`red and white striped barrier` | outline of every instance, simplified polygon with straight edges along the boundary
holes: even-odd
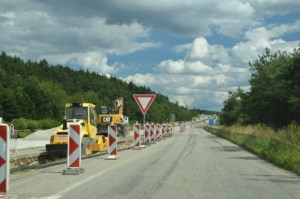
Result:
[[[81,140],[80,136],[81,130],[81,126],[78,124],[70,124],[69,128],[68,153],[68,167],[71,168],[76,168],[80,167],[81,163]]]
[[[74,124],[70,124],[68,130],[68,149],[67,160],[68,168],[64,170],[63,169],[63,174],[66,175],[77,175],[84,172],[84,168],[80,168],[81,164],[81,126],[80,124],[72,123]]]
[[[141,139],[140,128],[140,124],[136,123],[133,128],[134,128],[134,138],[133,142],[134,146],[134,149],[140,149],[141,147]]]
[[[150,125],[148,124],[145,125],[144,139],[144,143],[145,145],[149,145],[150,143]]]
[[[112,160],[116,160],[117,158],[117,126],[113,124],[112,124],[108,126],[108,134],[109,140],[108,138],[109,143],[107,144],[109,144],[108,149],[108,155],[106,159]]]
[[[150,126],[150,142],[152,143],[156,143],[155,134],[155,125],[152,123]]]
[[[171,125],[170,124],[166,124],[165,129],[166,127],[166,137],[171,137],[173,133],[173,130]]]
[[[156,133],[156,140],[159,141],[161,140],[161,125],[159,124],[157,124],[155,129]]]
[[[9,149],[9,129],[8,125],[4,124],[0,124],[0,195],[6,195],[9,189],[9,168],[10,164]]]
[[[162,138],[165,139],[166,137],[166,125],[164,123],[162,126]]]
[[[166,137],[170,137],[170,125],[168,123],[166,126]]]

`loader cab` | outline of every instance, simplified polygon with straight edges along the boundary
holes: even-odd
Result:
[[[93,104],[85,103],[71,103],[66,105],[66,120],[69,121],[74,119],[79,120],[84,120],[85,122],[94,126],[96,126],[96,121],[97,115],[95,110],[95,106]]]
[[[66,106],[66,118],[67,120],[78,119],[82,119],[86,121],[87,123],[88,121],[88,107],[83,107],[81,103],[73,103],[68,106]]]

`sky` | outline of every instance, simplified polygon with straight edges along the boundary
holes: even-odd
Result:
[[[234,91],[239,87],[248,92],[251,74],[249,63],[255,61],[267,46],[272,52],[283,51],[290,52],[300,44],[300,0],[181,0],[86,0],[62,0],[58,1],[46,0],[0,0],[0,50],[10,55],[15,55],[25,60],[38,60],[46,59],[48,63],[54,65],[59,64],[70,67],[76,70],[83,69],[119,78],[129,83],[131,81],[137,85],[149,87],[153,91],[168,96],[172,102],[177,102],[181,105],[190,108],[219,111],[223,106],[223,102],[228,98],[228,91]]]

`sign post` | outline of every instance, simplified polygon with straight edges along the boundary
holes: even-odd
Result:
[[[145,116],[147,112],[150,107],[156,96],[156,94],[134,94],[133,96],[139,107],[144,116],[143,122],[144,128],[145,126]]]

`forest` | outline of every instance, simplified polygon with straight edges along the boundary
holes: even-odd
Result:
[[[127,83],[115,77],[109,77],[93,72],[81,70],[74,70],[68,67],[60,65],[51,65],[44,59],[38,62],[29,60],[25,61],[16,56],[12,56],[8,55],[3,51],[0,56],[0,116],[7,122],[17,118],[23,118],[35,120],[50,119],[59,121],[63,120],[65,103],[70,102],[89,102],[94,104],[98,107],[103,106],[112,106],[112,101],[120,97],[124,97],[124,113],[132,121],[137,121],[142,122],[143,116],[134,99],[132,94],[143,94],[156,93],[150,89],[144,86],[138,86],[131,82]],[[157,122],[168,122],[171,113],[174,113],[177,121],[183,121],[190,120],[200,112],[200,110],[190,110],[175,103],[169,101],[168,97],[162,94],[158,93],[154,101],[146,115],[146,121]]]
[[[249,63],[252,74],[249,82],[250,88],[248,92],[240,88],[233,92],[232,91],[228,92],[228,98],[224,102],[224,106],[220,114],[220,124],[227,125],[239,124],[243,125],[256,124],[263,124],[276,129],[287,126],[292,123],[300,124],[300,47],[292,49],[294,50],[290,53],[280,51],[273,53],[267,47],[263,54],[259,55],[257,59]]]

